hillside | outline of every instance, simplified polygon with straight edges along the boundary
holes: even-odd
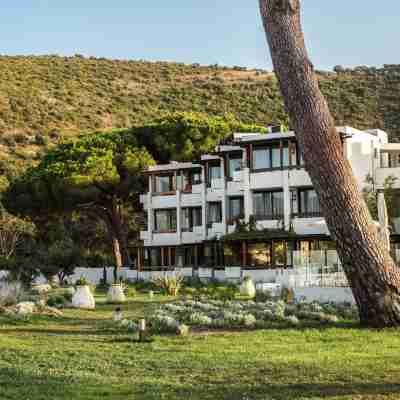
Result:
[[[34,57],[16,57],[0,56],[0,174],[13,167],[19,168],[35,159],[46,145],[82,131],[128,126],[148,120],[168,111],[197,111],[213,114],[233,113],[244,122],[254,122],[260,124],[286,120],[281,98],[274,75],[265,71],[213,66],[185,65],[176,63],[110,60],[93,58],[48,56]],[[319,73],[321,87],[328,100],[338,125],[346,124],[361,128],[382,128],[389,132],[393,140],[400,139],[400,66],[386,66],[380,69],[361,67],[351,70],[337,68],[337,73]]]

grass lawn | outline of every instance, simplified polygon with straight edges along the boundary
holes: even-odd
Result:
[[[38,317],[28,322],[13,322],[0,317],[0,399],[27,400],[52,399],[84,400],[93,399],[158,399],[227,399],[231,400],[262,399],[400,399],[400,330],[371,331],[348,327],[312,329],[291,329],[238,332],[197,333],[185,338],[173,336],[156,336],[153,343],[141,344],[133,341],[133,335],[118,332],[110,320],[113,307],[99,303],[96,311],[65,310],[63,319]],[[139,316],[157,305],[160,299],[151,301],[139,296],[124,307],[126,316]]]

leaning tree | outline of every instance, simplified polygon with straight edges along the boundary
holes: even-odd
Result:
[[[259,0],[261,14],[271,54],[275,72],[278,78],[286,109],[304,155],[306,168],[320,199],[321,207],[331,234],[337,244],[337,249],[358,306],[361,324],[373,327],[400,326],[400,270],[393,261],[388,251],[381,244],[376,230],[372,224],[371,218],[360,193],[349,162],[344,155],[341,138],[336,129],[326,101],[321,93],[313,66],[307,54],[301,24],[300,0]]]
[[[20,215],[27,215],[40,223],[43,218],[78,211],[90,216],[96,221],[100,220],[105,223],[111,242],[117,268],[131,263],[123,220],[123,205],[138,205],[138,193],[143,192],[144,180],[141,172],[155,161],[143,147],[139,147],[134,137],[125,131],[113,131],[105,133],[93,133],[82,137],[77,140],[60,144],[46,154],[38,165],[30,168],[23,174],[12,181],[3,196],[3,204],[10,212]]]

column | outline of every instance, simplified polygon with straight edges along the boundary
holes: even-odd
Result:
[[[153,228],[154,224],[153,220],[154,220],[153,210],[152,203],[153,183],[153,176],[149,174],[149,190],[147,196],[147,209],[148,229],[148,237],[149,245],[150,245],[153,239]]]
[[[290,229],[291,211],[291,203],[290,182],[290,170],[284,170],[282,171],[283,177],[283,185],[284,207],[284,224],[283,228],[288,231]]]
[[[222,181],[222,200],[221,204],[222,208],[222,215],[223,233],[226,234],[227,232],[227,203],[226,186],[227,182],[226,177],[225,165],[225,161],[223,157],[221,157],[220,160],[221,171]]]
[[[202,220],[203,236],[203,240],[207,240],[207,209],[206,205],[207,195],[207,191],[206,172],[207,164],[203,165],[201,170],[202,184],[201,195],[202,207]]]

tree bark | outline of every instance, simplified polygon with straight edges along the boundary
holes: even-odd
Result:
[[[337,245],[337,250],[357,303],[362,324],[373,327],[400,326],[400,270],[392,260],[388,251],[382,246],[360,193],[349,162],[344,155],[341,138],[336,129],[326,101],[321,93],[316,76],[306,50],[301,25],[300,0],[259,0],[261,14],[272,57],[275,72],[278,78],[286,109],[304,155],[305,165],[320,200],[321,208],[331,234]]]

